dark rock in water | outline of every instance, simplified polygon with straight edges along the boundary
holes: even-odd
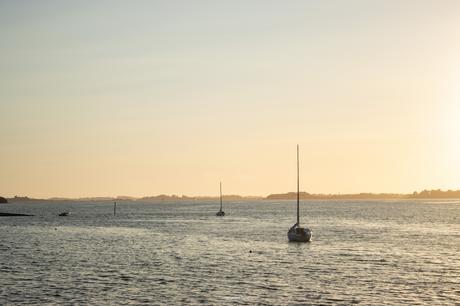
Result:
[[[0,217],[4,217],[19,216],[32,216],[34,215],[22,214],[12,213],[8,213],[0,212]]]
[[[3,204],[8,203],[7,199],[3,197],[0,197],[0,203]]]

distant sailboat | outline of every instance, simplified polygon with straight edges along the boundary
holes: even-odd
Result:
[[[299,209],[300,196],[299,185],[299,147],[297,144],[297,221],[288,231],[287,235],[290,242],[309,242],[311,238],[312,234],[312,232],[309,228],[303,227],[300,226]]]
[[[219,212],[216,213],[216,216],[225,216],[225,212],[222,209],[222,185],[220,181],[220,208]]]

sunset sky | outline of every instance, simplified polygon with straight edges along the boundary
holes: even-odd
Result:
[[[296,188],[296,144],[300,144],[301,164],[301,190],[313,193],[408,192],[424,189],[460,189],[460,1],[260,1],[0,1],[0,196],[26,195],[34,197],[139,196],[160,194],[215,195],[222,180],[224,194],[261,195],[292,191]]]

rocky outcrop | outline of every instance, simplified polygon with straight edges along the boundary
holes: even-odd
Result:
[[[9,217],[24,216],[34,216],[32,215],[27,214],[11,213],[6,213],[0,212],[0,217]]]

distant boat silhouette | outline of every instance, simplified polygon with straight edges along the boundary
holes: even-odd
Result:
[[[300,226],[299,209],[300,196],[299,185],[299,147],[297,144],[297,221],[288,231],[287,235],[290,242],[309,242],[311,238],[312,234],[312,232],[309,228],[303,227]]]
[[[220,208],[219,212],[216,213],[216,216],[225,216],[225,212],[222,209],[222,185],[220,181]]]
[[[58,216],[69,216],[71,213],[68,211],[64,211],[66,212],[59,213]]]

